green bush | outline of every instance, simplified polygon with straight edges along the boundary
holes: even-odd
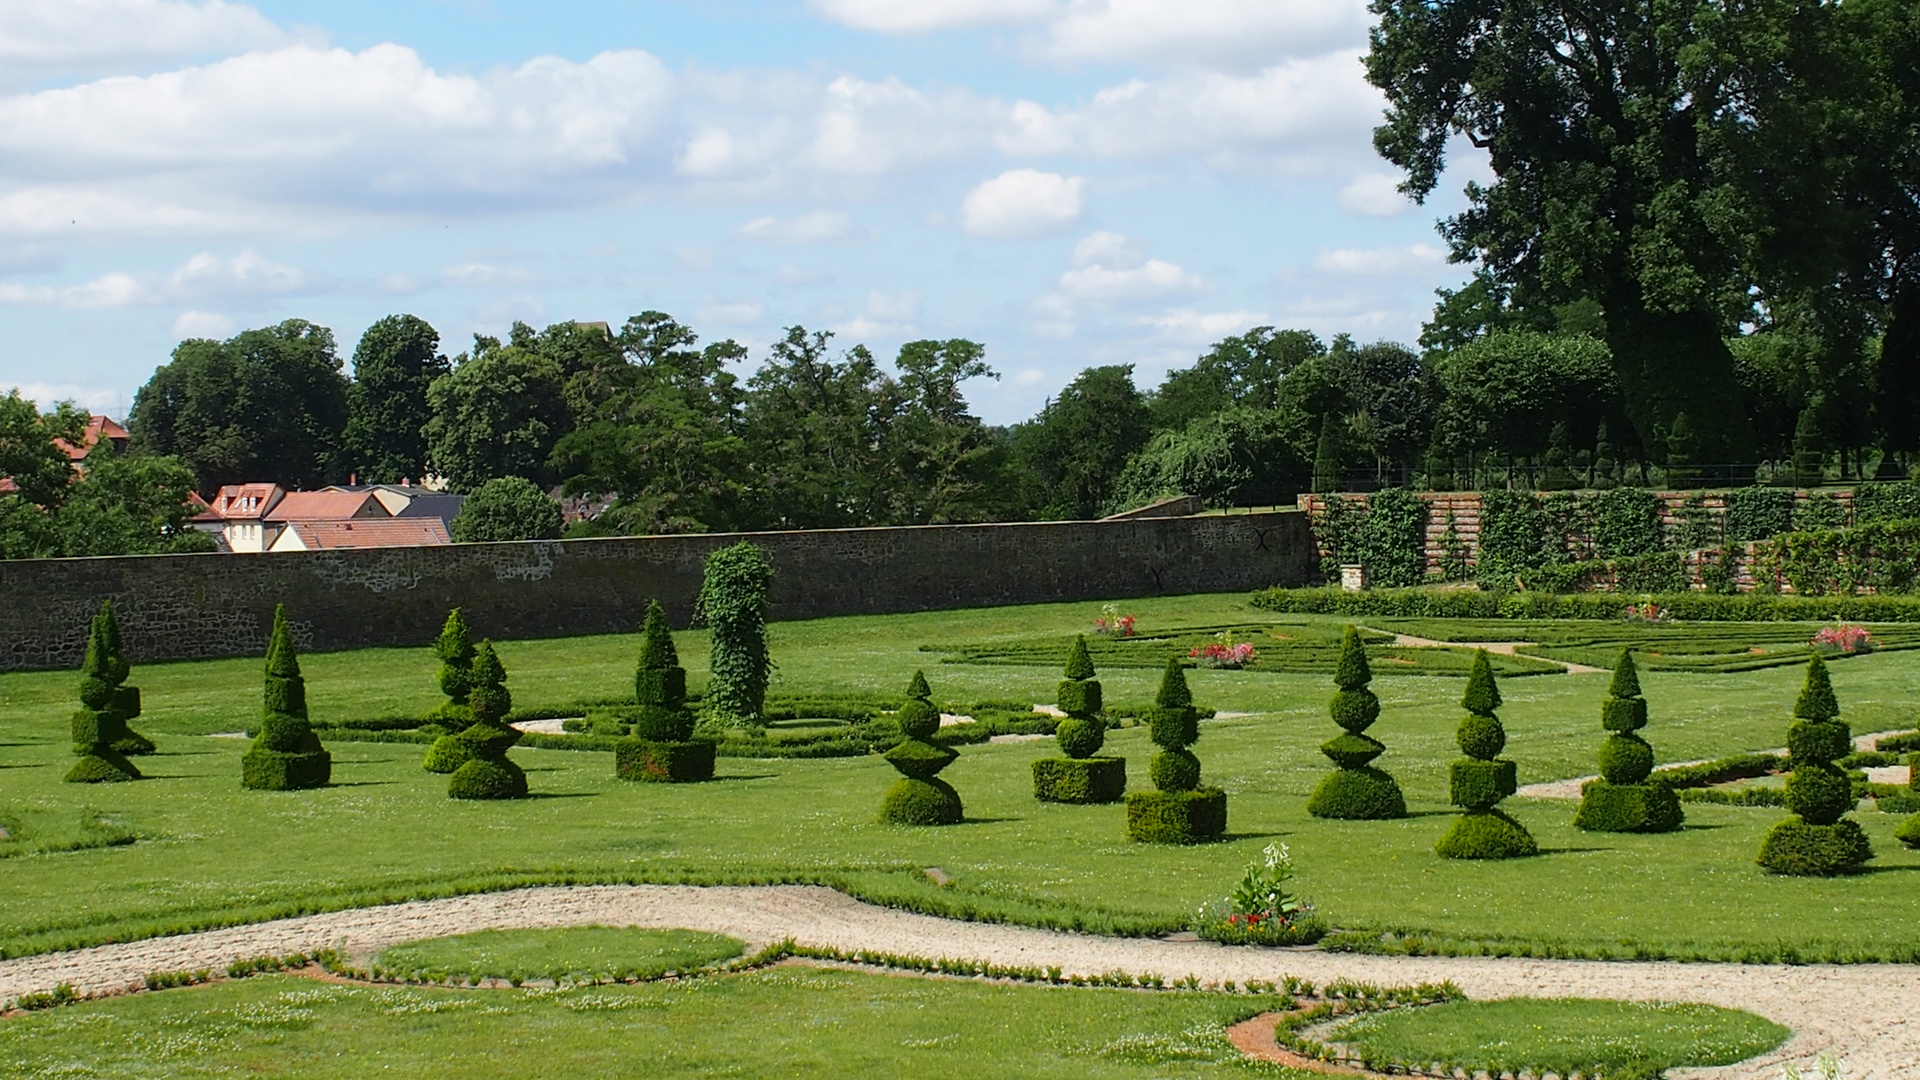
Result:
[[[1785,771],[1789,763],[1786,757],[1770,754],[1741,754],[1691,766],[1672,766],[1655,771],[1649,778],[1651,782],[1678,789],[1703,787],[1774,774]]]
[[[264,713],[260,731],[248,753],[243,758],[243,787],[262,790],[293,790],[325,786],[330,780],[331,758],[309,724],[304,685],[284,605],[278,605],[267,651],[263,697]]]
[[[1457,737],[1466,757],[1451,764],[1450,801],[1466,810],[1436,845],[1436,852],[1447,858],[1507,858],[1537,855],[1537,844],[1521,825],[1492,807],[1517,789],[1517,768],[1514,762],[1494,759],[1506,741],[1495,711],[1502,701],[1485,649],[1478,650],[1461,704],[1468,714],[1461,723]]]
[[[627,738],[619,741],[615,748],[616,775],[623,779],[653,782],[688,783],[711,780],[715,769],[716,745],[707,741],[657,741],[641,738]]]
[[[1034,764],[1035,794],[1042,801],[1081,802],[1116,802],[1125,791],[1124,759],[1095,758],[1104,744],[1107,722],[1098,714],[1102,704],[1101,688],[1083,636],[1077,636],[1070,650],[1056,695],[1057,706],[1068,715],[1056,725],[1055,738],[1066,759],[1044,759]],[[1104,763],[1090,768],[1053,767],[1061,762],[1096,761]],[[1118,767],[1118,788],[1113,787],[1112,769]]]
[[[1497,489],[1484,492],[1481,497],[1478,571],[1482,580],[1501,581],[1549,563],[1562,561],[1561,545],[1554,536],[1539,500],[1531,492]]]
[[[641,656],[635,673],[636,705],[631,714],[631,736],[616,744],[615,773],[623,779],[657,782],[697,782],[712,779],[716,749],[711,741],[692,740],[696,719],[687,705],[685,669],[680,666],[663,607],[655,600],[649,602],[644,621]],[[625,724],[615,722],[603,725],[623,729],[609,734],[625,734]]]
[[[1747,807],[1785,807],[1785,798],[1783,789],[1771,787],[1751,787],[1731,790],[1711,788],[1696,788],[1670,789],[1682,803],[1695,802]]]
[[[904,778],[890,787],[883,798],[881,817],[883,821],[902,825],[930,826],[954,824],[963,820],[963,809],[959,796],[950,784],[937,778],[925,779]]]
[[[1856,822],[1843,817],[1857,803],[1853,783],[1846,773],[1831,763],[1850,749],[1849,727],[1838,720],[1840,710],[1824,659],[1816,652],[1810,657],[1806,679],[1793,710],[1796,718],[1788,735],[1794,768],[1785,785],[1785,806],[1798,817],[1778,823],[1765,839],[1756,862],[1771,873],[1804,876],[1829,876],[1852,869],[1873,856],[1869,843]]]
[[[465,747],[456,734],[444,734],[435,739],[429,748],[423,760],[423,767],[426,771],[442,774],[451,774],[470,759]]]
[[[1793,512],[1796,500],[1793,490],[1757,486],[1737,489],[1728,493],[1728,539],[1735,543],[1763,541],[1793,529]]]
[[[1888,483],[1868,483],[1857,486],[1853,494],[1853,515],[1855,524],[1864,525],[1898,521],[1920,519],[1920,482],[1908,480]]]
[[[1386,749],[1383,743],[1363,734],[1380,716],[1379,698],[1368,688],[1372,676],[1363,641],[1355,627],[1347,626],[1335,674],[1336,692],[1330,703],[1331,717],[1344,732],[1319,748],[1336,766],[1336,771],[1322,780],[1308,798],[1307,809],[1311,816],[1347,820],[1376,820],[1406,817],[1405,797],[1390,774],[1369,764]]]
[[[1583,787],[1582,802],[1574,822],[1577,827],[1587,831],[1623,833],[1651,833],[1671,831],[1679,826],[1684,816],[1679,797],[1672,789],[1660,785],[1640,783],[1614,783],[1602,779],[1591,781]]]
[[[1890,594],[1914,589],[1916,568],[1920,568],[1920,520],[1904,520],[1830,529],[1797,531],[1777,537],[1758,551],[1760,572],[1785,579],[1798,594],[1806,597],[1849,596],[1865,588]],[[1871,619],[1835,609],[1829,617]],[[1912,598],[1884,597],[1888,600],[1904,599],[1911,604]]]
[[[508,676],[489,640],[483,640],[477,648],[472,668],[472,683],[469,699],[475,722],[455,737],[468,758],[449,777],[449,798],[476,800],[517,799],[529,796],[526,774],[508,758],[507,751],[521,739],[521,733],[506,724],[505,717],[511,708],[511,694],[503,684]]]
[[[130,733],[125,721],[139,712],[138,690],[121,686],[130,669],[118,650],[118,629],[112,622],[111,606],[105,605],[91,620],[88,642],[83,662],[80,689],[81,708],[73,716],[71,726],[72,750],[78,759],[63,779],[69,783],[103,783],[140,779],[142,775],[117,746]]]
[[[1875,807],[1883,813],[1898,814],[1907,814],[1920,813],[1920,795],[1900,793],[1875,796]]]
[[[1920,814],[1916,814],[1897,829],[1894,836],[1906,847],[1910,849],[1920,848]]]
[[[1881,751],[1892,752],[1920,751],[1920,731],[1882,737],[1876,742],[1876,748]]]
[[[1598,757],[1600,775],[1612,785],[1636,785],[1644,782],[1653,770],[1654,756],[1651,746],[1642,739],[1632,734],[1616,733],[1608,737],[1602,744]]]
[[[1126,797],[1128,835],[1137,842],[1188,844],[1217,838],[1225,834],[1227,814],[1226,792],[1216,788],[1203,788],[1194,790],[1135,792]]]
[[[899,726],[905,737],[883,756],[903,777],[884,794],[880,820],[897,824],[918,825],[940,825],[957,823],[963,819],[963,807],[956,790],[936,776],[959,756],[952,748],[925,740],[939,730],[939,709],[930,702],[931,692],[923,672],[916,671],[909,685],[906,700],[898,714]]]
[[[450,611],[434,646],[434,650],[442,665],[438,675],[439,687],[455,706],[466,706],[472,683],[471,669],[475,651],[460,609],[456,607]]]
[[[498,477],[485,482],[467,496],[458,515],[448,526],[452,540],[462,543],[544,540],[555,540],[561,537],[563,515],[559,503],[531,481],[521,477]]]
[[[1689,587],[1689,580],[1681,552],[1667,551],[1615,559],[1606,564],[1612,575],[1616,591],[1631,594],[1661,594],[1686,592]]]
[[[130,673],[130,665],[124,655],[121,636],[111,599],[104,600],[99,614],[111,669],[117,689],[109,707],[122,717],[122,732],[112,743],[112,748],[127,757],[149,755],[157,752],[154,742],[126,725],[141,714],[140,692],[137,687],[121,685]]]
[[[1549,593],[1446,589],[1386,589],[1349,592],[1336,588],[1275,588],[1251,594],[1252,607],[1283,613],[1372,617],[1619,621],[1629,598],[1617,594],[1593,593],[1554,595]],[[1844,595],[1822,596],[1751,593],[1729,596],[1687,591],[1649,597],[1676,619],[1691,622],[1819,622],[1837,620],[1864,622],[1920,622],[1920,595]]]
[[[1661,515],[1664,504],[1657,494],[1643,489],[1624,487],[1602,493],[1593,501],[1594,525],[1593,538],[1596,551],[1603,559],[1618,559],[1647,555],[1662,550],[1664,537]]]
[[[1126,785],[1125,759],[1109,757],[1081,758],[1045,758],[1034,761],[1032,767],[1036,797],[1042,801],[1078,804],[1110,803],[1119,801],[1125,793]]]
[[[767,688],[773,665],[767,649],[765,624],[769,594],[775,571],[765,552],[751,542],[743,541],[711,553],[706,560],[702,587],[696,602],[695,617],[711,628],[710,678],[703,701],[707,714],[725,727],[761,724]]]
[[[1418,496],[1402,488],[1384,488],[1369,495],[1367,512],[1360,529],[1358,560],[1365,567],[1370,583],[1386,587],[1406,587],[1420,584],[1426,573],[1426,506]]]

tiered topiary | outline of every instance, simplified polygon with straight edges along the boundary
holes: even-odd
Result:
[[[73,751],[79,758],[64,779],[71,783],[113,782],[140,779],[142,774],[115,746],[127,732],[126,719],[140,713],[138,688],[120,686],[128,674],[128,664],[117,656],[107,620],[111,608],[106,608],[92,618],[79,689],[82,706],[72,717],[71,728]]]
[[[692,782],[712,779],[715,762],[715,743],[691,739],[696,719],[686,705],[686,680],[660,603],[651,602],[645,618],[642,654],[636,676],[637,709],[631,738],[621,740],[616,747],[616,774],[623,779],[664,782]]]
[[[436,739],[425,756],[423,766],[427,771],[445,774],[453,772],[467,761],[467,753],[457,734],[471,724],[472,716],[468,703],[472,682],[472,665],[476,652],[460,610],[456,608],[450,611],[434,649],[442,664],[438,678],[441,690],[450,699],[432,713],[430,720],[452,730]]]
[[[1610,733],[1599,752],[1600,778],[1584,785],[1581,806],[1574,820],[1575,827],[1588,831],[1626,833],[1668,832],[1678,827],[1684,816],[1677,794],[1666,785],[1646,783],[1655,762],[1652,748],[1636,733],[1648,723],[1648,709],[1637,678],[1637,669],[1630,650],[1623,649],[1602,708],[1602,727]]]
[[[883,756],[904,776],[884,794],[880,820],[909,825],[943,825],[961,822],[964,811],[956,789],[936,775],[959,756],[952,748],[926,741],[940,729],[940,712],[930,701],[931,692],[922,672],[916,671],[907,692],[908,696],[896,718],[905,738]]]
[[[1856,821],[1843,817],[1857,805],[1850,777],[1833,762],[1853,750],[1849,725],[1839,720],[1840,711],[1823,658],[1816,652],[1810,658],[1806,679],[1795,706],[1795,721],[1788,730],[1788,745],[1793,767],[1785,786],[1785,806],[1798,817],[1781,821],[1768,833],[1756,861],[1771,873],[1801,876],[1831,876],[1851,870],[1874,856],[1867,838]]]
[[[1403,793],[1391,775],[1369,764],[1385,750],[1384,745],[1364,733],[1379,717],[1380,703],[1369,688],[1371,673],[1361,635],[1354,626],[1347,627],[1334,679],[1338,689],[1330,702],[1331,717],[1346,733],[1321,745],[1321,752],[1335,763],[1337,771],[1324,779],[1311,795],[1306,808],[1311,815],[1323,818],[1362,820],[1400,819],[1408,815]]]
[[[1908,848],[1920,848],[1920,814],[1909,815],[1905,822],[1896,830],[1895,837]],[[1908,754],[1905,760],[1909,770],[1909,790],[1920,796],[1920,752]]]
[[[1457,739],[1466,757],[1451,764],[1450,800],[1465,811],[1435,846],[1440,855],[1450,858],[1497,859],[1537,855],[1538,844],[1522,825],[1496,808],[1499,802],[1517,790],[1517,765],[1512,761],[1498,758],[1507,738],[1496,714],[1501,699],[1486,651],[1477,649],[1462,703],[1468,714],[1458,728]]]
[[[460,799],[510,799],[528,796],[526,774],[507,757],[507,750],[521,739],[521,734],[504,720],[511,708],[511,694],[503,685],[507,675],[490,642],[483,640],[476,650],[468,699],[474,722],[457,736],[468,758],[451,774],[448,796]]]
[[[1190,843],[1221,836],[1226,829],[1227,801],[1224,790],[1200,787],[1201,767],[1198,759],[1188,748],[1199,738],[1197,715],[1179,658],[1170,656],[1150,719],[1150,737],[1163,750],[1152,759],[1149,773],[1158,791],[1127,794],[1127,821],[1130,838],[1140,842]]]
[[[331,778],[331,757],[309,725],[303,680],[283,604],[277,607],[267,653],[263,696],[264,710],[260,732],[243,759],[243,787],[260,790],[296,790],[325,786]]]
[[[138,687],[119,686],[120,711],[124,712],[122,735],[114,741],[113,748],[121,754],[128,757],[154,754],[157,748],[152,741],[124,724],[139,716],[141,711]],[[98,617],[101,621],[112,667],[117,674],[117,680],[123,682],[130,672],[130,666],[124,656],[121,637],[111,600],[104,600]]]
[[[1087,804],[1116,802],[1122,798],[1126,788],[1125,763],[1123,758],[1095,756],[1103,746],[1106,724],[1100,714],[1103,708],[1101,684],[1093,678],[1096,673],[1087,651],[1084,636],[1076,637],[1057,694],[1057,707],[1068,715],[1056,726],[1056,738],[1065,758],[1045,758],[1032,763],[1036,797],[1043,801]]]

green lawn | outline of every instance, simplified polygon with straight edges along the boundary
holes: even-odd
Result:
[[[1751,862],[1778,809],[1690,805],[1688,828],[1664,837],[1589,835],[1571,829],[1572,803],[1508,800],[1548,854],[1509,864],[1448,863],[1430,850],[1447,825],[1446,786],[1462,682],[1434,677],[1375,679],[1386,710],[1374,729],[1417,817],[1385,823],[1322,822],[1304,815],[1304,798],[1330,766],[1315,748],[1332,735],[1326,676],[1263,672],[1190,672],[1198,705],[1254,715],[1206,722],[1197,747],[1209,780],[1231,793],[1228,841],[1189,849],[1129,844],[1121,808],[1039,805],[1031,797],[1029,762],[1054,752],[1050,742],[968,747],[944,774],[964,796],[967,824],[922,830],[877,824],[878,800],[896,775],[879,757],[826,760],[722,760],[717,782],[694,786],[639,785],[614,779],[611,754],[516,749],[538,797],[515,803],[459,803],[445,798],[445,779],[419,770],[419,746],[336,742],[333,788],[301,793],[244,792],[238,785],[244,740],[206,737],[246,726],[259,713],[259,661],[217,661],[136,667],[148,711],[134,726],[158,739],[163,754],[139,762],[153,780],[114,786],[64,785],[74,672],[0,675],[0,819],[82,837],[125,828],[138,842],[56,853],[0,840],[0,950],[8,954],[527,880],[826,880],[863,896],[949,914],[1132,931],[1178,926],[1200,902],[1221,894],[1269,841],[1290,844],[1304,889],[1341,929],[1415,931],[1449,947],[1602,955],[1865,958],[1913,955],[1910,904],[1920,858],[1891,839],[1900,817],[1859,814],[1879,854],[1871,872],[1833,881],[1767,878]],[[775,624],[776,691],[898,694],[915,668],[926,666],[938,701],[1051,700],[1057,673],[1039,667],[932,664],[920,647],[1087,628],[1098,605],[1043,606]],[[1781,668],[1746,673],[1643,674],[1654,723],[1646,733],[1665,761],[1780,747],[1801,673]],[[1552,675],[1506,681],[1503,716],[1524,784],[1593,772],[1605,677]],[[438,703],[428,651],[385,649],[304,657],[314,718],[420,714]],[[637,635],[501,643],[517,705],[537,707],[630,693]],[[1856,732],[1911,727],[1920,653],[1890,651],[1834,665],[1835,687]],[[1258,621],[1240,596],[1203,596],[1133,602],[1143,629]],[[1110,705],[1148,704],[1159,673],[1120,667],[1102,674]],[[1143,787],[1152,750],[1143,728],[1112,732],[1108,749],[1127,758],[1132,786]],[[679,646],[696,686],[704,681],[705,635],[685,632]],[[920,871],[939,866],[952,883],[938,888]]]
[[[538,930],[484,931],[412,942],[387,948],[374,959],[374,968],[416,981],[481,980],[576,982],[657,979],[668,973],[696,971],[743,954],[744,944],[733,938],[690,931],[588,926]]]
[[[747,973],[675,982],[553,990],[459,990],[326,984],[291,976],[270,976],[92,1002],[0,1022],[0,1074],[25,1080],[79,1076],[138,1080],[233,1075],[358,1080],[371,1076],[583,1080],[617,1077],[779,1076],[788,1078],[1003,1077],[1118,1080],[1259,1075],[1306,1080],[1307,1075],[1244,1062],[1223,1036],[1225,1027],[1273,1006],[1273,999],[1206,993],[1149,992],[1014,985],[784,966]]]

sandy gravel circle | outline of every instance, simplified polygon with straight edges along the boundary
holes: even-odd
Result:
[[[576,886],[535,888],[345,911],[0,962],[0,1001],[67,983],[89,995],[137,988],[149,972],[222,968],[231,960],[332,948],[360,957],[399,942],[476,930],[600,924],[682,928],[729,934],[757,947],[790,937],[805,945],[1062,969],[1083,975],[1119,970],[1213,983],[1298,976],[1321,984],[1341,977],[1386,985],[1452,980],[1471,997],[1566,996],[1703,1002],[1751,1010],[1794,1029],[1796,1035],[1781,1051],[1739,1066],[1699,1071],[1699,1075],[1754,1080],[1778,1078],[1782,1061],[1809,1063],[1824,1051],[1843,1059],[1848,1080],[1920,1079],[1920,965],[1788,966],[1369,956],[1227,947],[1191,940],[1109,938],[1018,927],[953,921],[872,906],[823,887]]]

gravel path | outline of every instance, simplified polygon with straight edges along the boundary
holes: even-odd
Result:
[[[1394,645],[1402,647],[1433,648],[1483,649],[1490,653],[1509,656],[1519,656],[1516,649],[1537,644],[1533,642],[1517,641],[1485,642],[1452,642],[1396,633]],[[1599,674],[1610,673],[1607,669],[1544,657],[1527,656],[1527,658],[1558,665],[1568,674]],[[1362,627],[1371,630],[1376,628]]]
[[[1276,980],[1289,974],[1322,983],[1341,977],[1388,985],[1452,980],[1474,999],[1568,995],[1623,999],[1700,1001],[1755,1011],[1796,1030],[1781,1052],[1742,1066],[1700,1071],[1701,1076],[1774,1080],[1783,1060],[1809,1063],[1824,1050],[1842,1057],[1848,1080],[1920,1080],[1920,965],[1766,966],[1468,958],[1382,957],[1225,947],[1199,941],[1109,938],[940,919],[867,905],[823,887],[584,886],[537,888],[340,912],[0,962],[0,1001],[67,982],[85,994],[111,993],[137,986],[148,972],[220,968],[233,959],[333,948],[358,957],[407,940],[485,929],[599,924],[681,928],[726,933],[758,947],[784,938],[843,950],[870,949],[927,957],[967,958],[1007,965],[1058,966],[1071,975],[1121,970],[1177,978],[1192,974],[1204,982]]]

